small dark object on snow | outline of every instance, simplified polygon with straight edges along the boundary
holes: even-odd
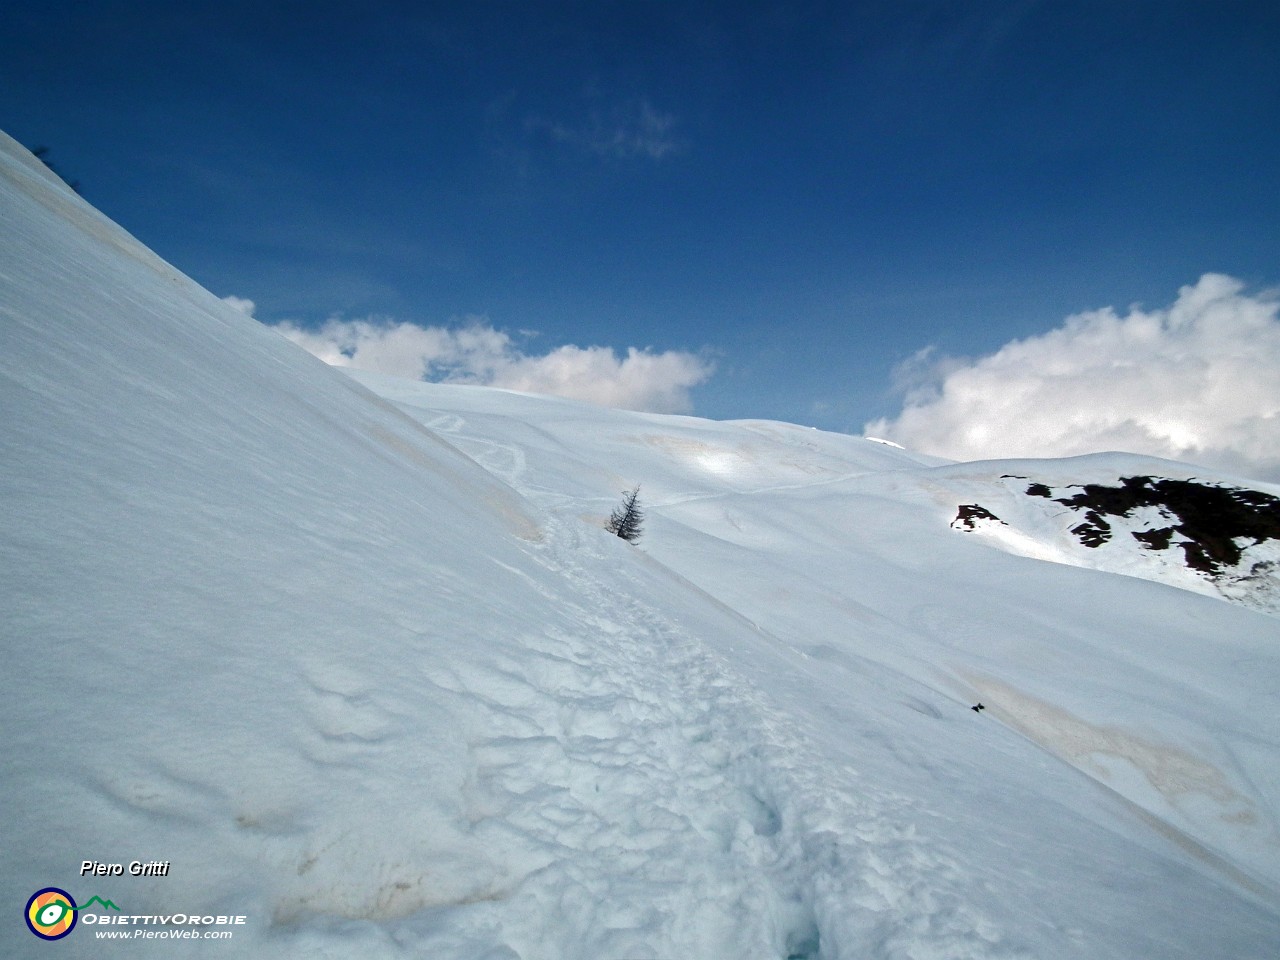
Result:
[[[610,532],[623,539],[633,543],[638,540],[641,535],[644,515],[638,504],[639,484],[633,490],[624,493],[624,502],[613,511],[606,529]]]
[[[976,712],[982,711],[986,707],[980,702],[970,708],[972,710]]]

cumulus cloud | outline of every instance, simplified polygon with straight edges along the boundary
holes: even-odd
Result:
[[[329,364],[436,382],[476,384],[577,399],[612,407],[677,414],[691,410],[690,391],[713,374],[713,364],[696,354],[679,351],[657,353],[632,347],[620,358],[611,347],[565,345],[539,356],[526,354],[509,335],[476,318],[461,327],[424,327],[402,322],[332,319],[314,331],[287,322],[276,325],[278,331]]]
[[[1273,291],[1249,296],[1241,282],[1225,275],[1208,274],[1182,290],[1168,309],[1147,311],[1134,306],[1123,316],[1111,307],[1074,315],[1049,333],[1008,343],[993,354],[970,361],[935,357],[929,349],[916,355],[896,372],[906,396],[899,416],[867,423],[864,432],[893,440],[914,449],[960,460],[1006,457],[1055,457],[1118,449],[1192,462],[1280,482],[1280,302]]]
[[[220,299],[235,309],[251,317],[253,316],[256,308],[254,301],[234,295],[229,295]]]

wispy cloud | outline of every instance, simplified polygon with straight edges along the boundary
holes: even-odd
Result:
[[[901,414],[866,424],[865,431],[922,451],[963,460],[1011,456],[1064,456],[1104,450],[1125,450],[1200,463],[1272,481],[1280,481],[1280,304],[1274,292],[1246,295],[1242,282],[1220,274],[1205,274],[1196,284],[1182,288],[1176,301],[1168,309],[1147,311],[1134,306],[1123,317],[1113,307],[1074,315],[1047,334],[1008,343],[994,354],[971,361],[939,358],[924,350],[897,371],[906,396]]]
[[[252,300],[231,295],[221,298],[225,304],[226,303],[235,309],[251,317],[253,316],[256,309],[256,304]]]
[[[331,319],[318,329],[309,330],[285,321],[274,328],[327,363],[433,382],[473,384],[561,396],[618,408],[681,414],[692,409],[690,391],[710,378],[715,368],[707,358],[684,351],[655,352],[630,346],[621,357],[610,347],[564,345],[542,355],[527,354],[508,333],[493,328],[484,318],[473,318],[456,327],[424,326],[378,319],[353,320]]]
[[[526,119],[526,129],[544,133],[554,141],[599,155],[627,159],[639,157],[660,160],[684,149],[684,144],[675,135],[676,120],[673,115],[659,111],[646,99],[639,99],[605,110],[598,106],[592,108],[587,117],[574,122],[532,116]]]

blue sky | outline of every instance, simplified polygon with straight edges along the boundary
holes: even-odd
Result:
[[[331,317],[437,327],[478,322],[508,335],[511,349],[534,357],[567,345],[691,352],[716,371],[691,391],[694,412],[715,418],[767,417],[850,431],[902,409],[900,363],[932,345],[934,358],[979,358],[1059,327],[1068,315],[1107,306],[1167,308],[1206,272],[1239,278],[1249,298],[1280,282],[1280,5],[1264,1],[883,2],[297,3],[10,2],[0,13],[0,127],[27,146],[48,145],[50,160],[98,207],[215,293],[252,299],[259,319],[312,330]]]

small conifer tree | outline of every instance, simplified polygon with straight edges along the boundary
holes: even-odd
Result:
[[[71,181],[66,178],[47,157],[50,151],[47,146],[37,146],[31,150],[32,155],[41,161],[47,168],[61,179],[77,194],[81,193],[79,181]]]
[[[638,503],[638,497],[639,485],[628,492],[624,492],[624,500],[612,513],[606,529],[617,536],[629,542],[634,542],[638,540],[641,534],[641,528],[644,517]]]

